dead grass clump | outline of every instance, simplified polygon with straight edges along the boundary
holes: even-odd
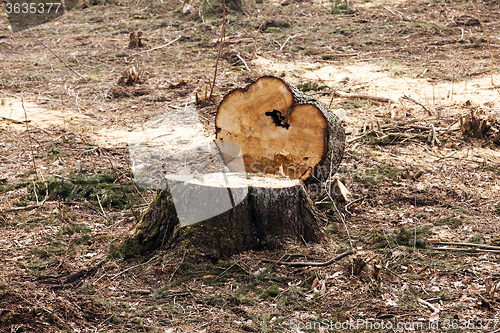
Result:
[[[143,36],[143,32],[141,31],[134,31],[130,33],[129,48],[141,48],[147,45],[144,37]]]

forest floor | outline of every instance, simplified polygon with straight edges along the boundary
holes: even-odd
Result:
[[[162,248],[146,257],[124,260],[116,246],[130,234],[155,192],[135,186],[131,174],[132,164],[127,144],[131,133],[180,108],[201,114],[205,128],[212,129],[216,105],[194,106],[195,94],[203,96],[213,78],[222,20],[222,7],[211,5],[215,1],[194,1],[190,12],[183,14],[176,10],[182,3],[176,0],[130,1],[90,1],[90,7],[79,6],[57,20],[13,35],[2,6],[0,27],[0,332],[229,332],[438,331],[466,332],[473,330],[500,331],[500,226],[500,142],[493,138],[500,129],[500,90],[490,82],[499,83],[500,13],[498,2],[476,2],[496,63],[490,78],[491,55],[480,23],[470,2],[437,0],[311,1],[285,0],[244,1],[243,11],[228,10],[226,35],[214,91],[217,102],[233,88],[243,87],[262,75],[280,76],[333,108],[345,110],[346,151],[338,176],[351,192],[350,202],[332,201],[322,192],[313,197],[325,220],[325,228],[331,238],[332,249],[304,243],[294,249],[295,260],[325,261],[355,246],[358,253],[325,267],[295,268],[261,263],[260,258],[285,259],[288,252],[249,252],[214,262],[194,262],[177,252]],[[471,114],[491,127],[482,130],[483,138],[473,138],[462,132],[460,119],[467,125]],[[143,83],[128,87],[117,85],[122,72],[133,65],[140,71]],[[143,30],[148,45],[138,49],[128,49],[129,32]],[[46,49],[50,48],[83,77],[78,76]],[[359,257],[366,266],[356,273],[353,262]],[[351,95],[379,96],[395,101],[389,102]],[[339,91],[352,96],[339,97]]]

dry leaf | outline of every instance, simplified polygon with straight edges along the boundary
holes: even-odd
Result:
[[[344,184],[338,179],[335,179],[334,183],[335,193],[339,197],[340,201],[347,202],[349,202],[351,197],[351,194]]]
[[[312,285],[311,286],[311,290],[312,290],[316,293],[318,292],[317,287],[319,283],[319,279],[316,277],[313,281]]]

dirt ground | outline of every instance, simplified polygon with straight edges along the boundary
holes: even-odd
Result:
[[[499,293],[500,285],[500,141],[495,137],[500,129],[500,95],[499,84],[500,14],[498,1],[474,2],[486,29],[495,65],[490,77],[491,55],[477,14],[469,1],[427,0],[325,1],[277,0],[243,1],[243,10],[228,9],[226,35],[214,90],[217,101],[233,88],[243,87],[262,75],[278,75],[335,109],[345,109],[346,151],[338,176],[351,192],[348,203],[321,193],[311,193],[332,243],[331,248],[301,243],[286,251],[248,252],[213,262],[195,262],[178,250],[162,249],[141,258],[123,259],[117,247],[131,232],[155,191],[134,185],[129,145],[132,135],[143,133],[156,121],[181,109],[198,113],[208,140],[212,137],[215,106],[194,106],[195,94],[203,97],[213,79],[223,12],[217,1],[190,1],[190,10],[182,14],[182,1],[91,0],[52,22],[13,34],[2,6],[0,27],[0,332],[219,332],[450,331],[500,331]],[[261,259],[323,262],[354,247],[358,253],[323,267],[296,268],[262,263]],[[471,113],[487,125],[478,139],[462,133]],[[131,86],[117,85],[122,72],[135,65],[144,82]],[[143,30],[147,45],[136,49],[128,48],[129,32]],[[77,75],[47,49],[60,56]]]

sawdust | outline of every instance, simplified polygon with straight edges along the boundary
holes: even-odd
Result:
[[[410,96],[426,106],[436,107],[463,103],[469,101],[478,106],[486,105],[499,114],[500,96],[497,90],[492,89],[489,73],[466,80],[458,80],[454,82],[442,81],[436,81],[404,75],[398,75],[398,73],[410,72],[409,68],[388,62],[370,63],[358,62],[340,66],[333,65],[317,64],[312,67],[312,63],[302,62],[281,62],[260,57],[252,61],[254,64],[262,67],[267,70],[279,73],[283,73],[290,82],[296,83],[302,80],[323,81],[333,88],[337,88],[340,81],[349,82],[349,88],[354,92],[361,92],[368,95],[391,98],[397,101],[403,95]],[[494,74],[494,82],[500,82],[500,74]]]
[[[60,126],[58,127],[83,126],[91,125],[91,117],[69,110],[51,110],[45,109],[36,103],[24,100],[24,108],[23,110],[22,100],[14,98],[5,98],[1,100],[4,102],[0,104],[0,116],[4,121],[8,121],[17,130],[26,130],[24,110],[25,109],[29,124],[38,126],[48,130],[53,127]]]

